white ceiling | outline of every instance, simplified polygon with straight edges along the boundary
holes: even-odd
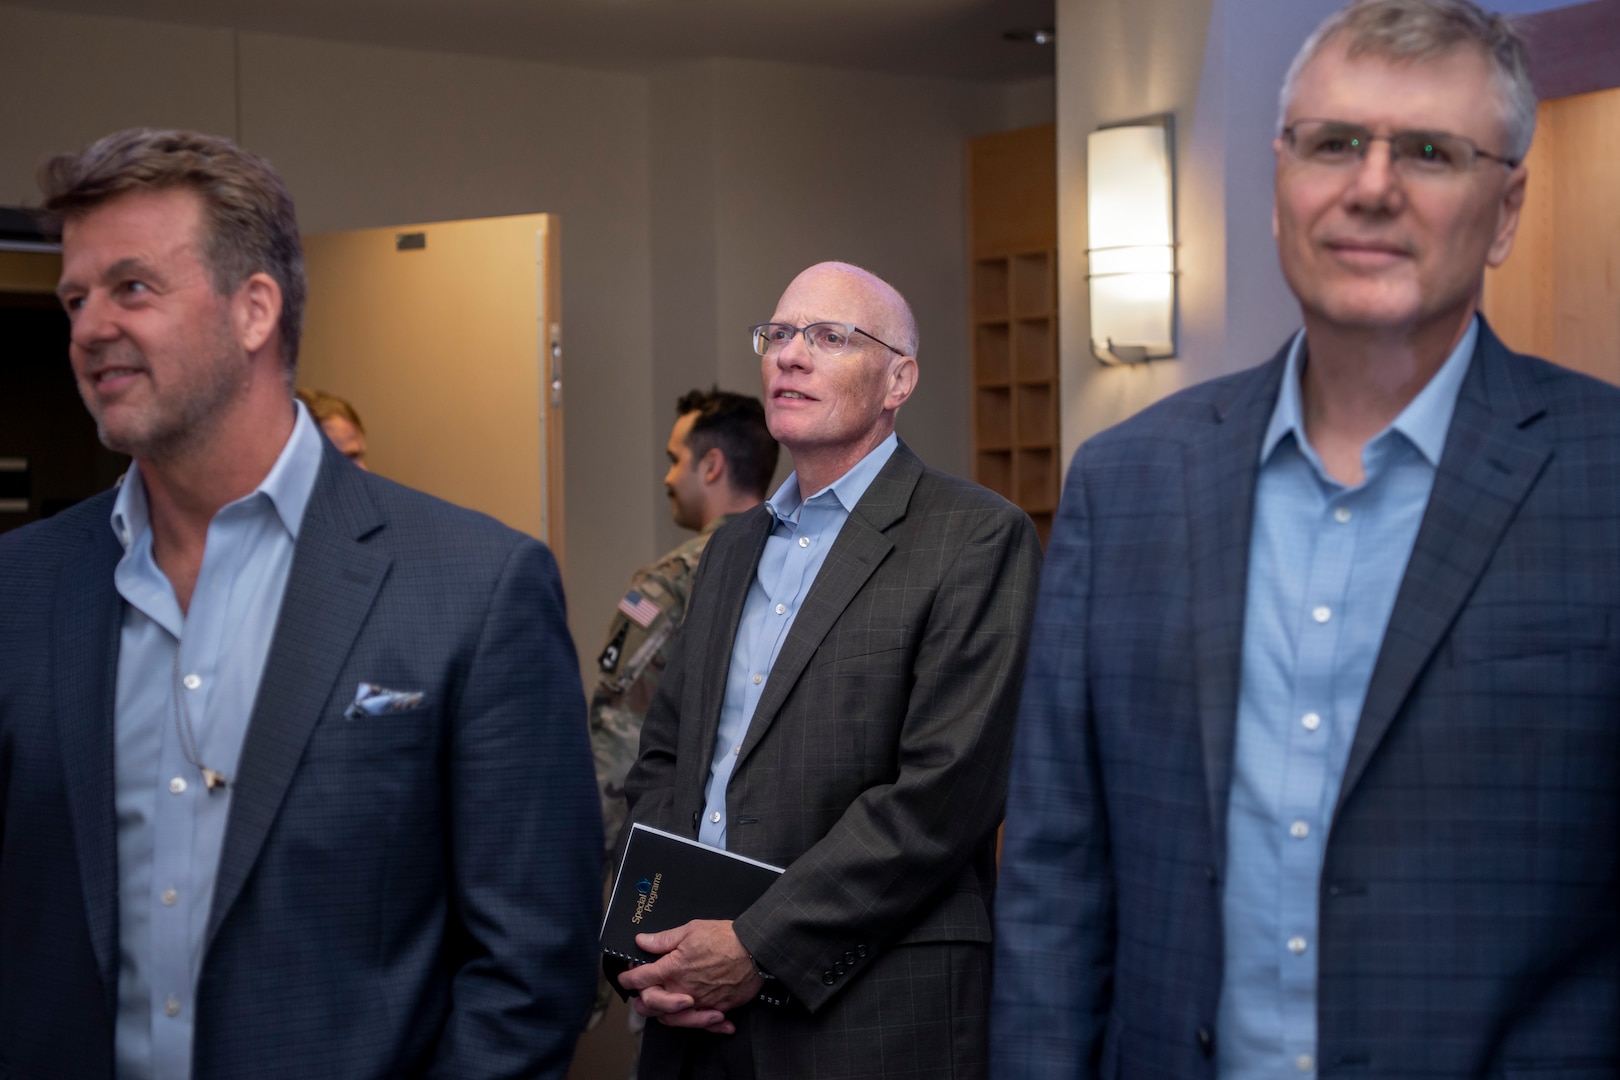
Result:
[[[1001,80],[1049,75],[1053,70],[1053,48],[1004,40],[1003,32],[1053,26],[1054,0],[271,0],[20,0],[26,6],[302,36],[621,69],[641,69],[664,61],[714,56],[751,58],[922,75]]]

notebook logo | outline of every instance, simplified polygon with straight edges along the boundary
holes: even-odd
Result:
[[[662,873],[655,873],[650,881],[644,878],[639,881],[637,886],[639,894],[637,898],[635,912],[630,920],[634,924],[640,924],[646,915],[650,914],[657,900],[662,879]]]

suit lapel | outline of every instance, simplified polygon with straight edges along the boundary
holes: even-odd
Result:
[[[719,597],[719,607],[698,632],[711,631],[703,642],[683,645],[702,657],[700,670],[699,723],[693,758],[703,764],[695,773],[701,784],[707,781],[709,757],[716,740],[731,654],[743,610],[765,543],[774,527],[774,519],[769,509],[761,504],[729,527],[725,535],[716,537],[704,551],[702,569],[706,591],[713,590]]]
[[[745,761],[768,729],[823,639],[895,545],[883,533],[903,516],[923,469],[920,459],[901,442],[844,523],[794,622],[772,668],[739,753],[738,767]]]
[[[1550,458],[1551,446],[1527,429],[1544,411],[1543,401],[1524,364],[1515,364],[1512,356],[1482,321],[1477,351],[1461,389],[1433,487],[1377,659],[1354,738],[1338,800],[1343,805],[1412,688],[1468,598],[1518,510]]]
[[[1231,384],[1226,393],[1215,401],[1210,422],[1187,443],[1185,454],[1192,586],[1191,616],[1199,714],[1216,869],[1224,877],[1226,848],[1225,833],[1233,763],[1242,662],[1243,631],[1254,502],[1263,439],[1274,409],[1286,361],[1286,346],[1270,362]]]
[[[123,553],[103,515],[96,520],[105,527],[84,532],[78,545],[63,555],[56,593],[58,601],[53,617],[55,705],[69,808],[83,886],[91,941],[112,1009],[116,1007],[118,968],[117,922],[118,909],[117,829],[115,799],[114,724],[122,602],[114,583],[114,570]]]
[[[241,755],[210,913],[207,939],[210,944],[241,891],[268,834],[312,732],[334,690],[335,681],[350,652],[388,570],[390,558],[358,542],[385,523],[364,489],[364,476],[326,443],[321,469],[302,522],[277,625]]]

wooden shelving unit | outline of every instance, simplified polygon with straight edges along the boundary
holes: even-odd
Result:
[[[969,141],[970,289],[973,479],[1009,499],[1030,514],[1045,544],[1057,505],[1060,473],[1057,340],[1055,128],[1046,125]]]

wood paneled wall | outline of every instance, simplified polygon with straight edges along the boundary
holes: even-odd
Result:
[[[1530,176],[1516,246],[1503,266],[1487,273],[1483,309],[1492,326],[1512,348],[1544,357],[1620,385],[1620,88],[1543,102],[1538,112],[1538,130],[1527,163]]]

